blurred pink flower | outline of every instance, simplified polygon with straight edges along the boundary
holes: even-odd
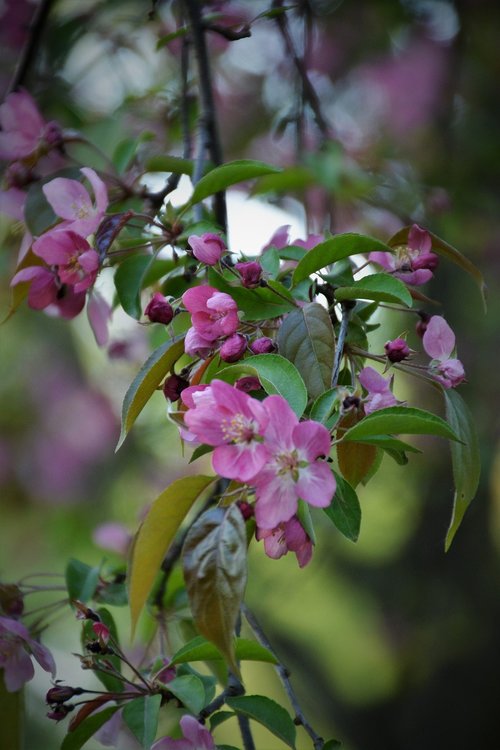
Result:
[[[96,342],[99,347],[105,346],[108,342],[109,337],[108,324],[112,315],[112,311],[111,307],[103,297],[94,289],[89,295],[87,307],[87,314],[92,331],[93,331]]]
[[[95,206],[87,189],[78,180],[59,177],[47,182],[42,188],[46,198],[57,216],[61,217],[64,221],[58,225],[58,229],[68,229],[84,237],[94,233],[101,222],[109,202],[105,184],[93,169],[84,167],[80,170],[92,186],[95,199]]]
[[[405,283],[416,286],[424,284],[431,279],[439,261],[439,257],[432,251],[432,239],[427,231],[414,224],[409,232],[407,245],[396,247],[394,253],[376,251],[369,254],[369,260],[380,265],[386,270]]]
[[[23,90],[8,95],[5,101],[0,107],[0,158],[11,161],[28,157],[35,153],[48,134],[51,138],[55,123],[46,123],[43,118],[30,94]]]
[[[465,380],[465,371],[460,360],[450,357],[455,348],[455,335],[442,316],[432,316],[427,325],[423,338],[423,345],[426,352],[432,359],[429,368],[430,373],[446,388],[455,387]]]
[[[193,255],[200,261],[208,265],[214,265],[219,261],[226,249],[224,242],[220,236],[212,233],[205,233],[200,236],[192,235],[188,237],[188,242],[193,251]]]
[[[358,375],[359,382],[367,390],[368,394],[364,403],[365,414],[369,414],[376,410],[396,405],[398,403],[391,390],[392,377],[385,378],[372,367],[365,367]]]
[[[213,469],[222,476],[242,482],[250,481],[262,468],[268,457],[268,452],[263,443],[263,434],[268,422],[268,416],[262,404],[245,393],[219,380],[213,380],[208,388],[194,392],[190,387],[180,395],[184,403],[194,403],[194,408],[190,407],[183,418],[189,431],[201,442],[215,447],[212,458]]]
[[[40,257],[50,266],[56,266],[59,279],[64,284],[71,285],[76,293],[86,291],[95,281],[99,265],[99,256],[82,236],[70,230],[53,230],[40,236],[33,244],[33,252]]]
[[[18,221],[24,221],[24,206],[26,198],[26,193],[22,190],[16,187],[11,187],[6,190],[0,191],[0,213],[8,216]]]
[[[184,737],[183,739],[174,739],[167,737],[161,739],[154,743],[151,750],[215,750],[215,744],[211,733],[197,721],[197,719],[189,715],[185,715],[180,719],[180,724]]]
[[[45,309],[54,310],[64,318],[71,319],[80,313],[85,303],[85,292],[75,292],[72,287],[61,284],[56,272],[43,266],[29,266],[17,272],[11,281],[11,287],[23,283],[30,283],[28,294],[28,305],[33,309],[38,310]]]
[[[121,555],[125,556],[127,553],[132,540],[132,536],[124,525],[116,522],[109,522],[98,525],[94,530],[92,534],[92,539],[95,544],[101,548],[113,551]]]
[[[284,555],[289,551],[294,551],[300,568],[305,567],[311,559],[312,555],[312,542],[295,515],[286,522],[279,524],[275,529],[265,529],[257,528],[256,537],[259,540],[263,539],[265,551],[268,556],[274,559],[278,559]]]
[[[28,629],[21,622],[5,617],[0,617],[0,668],[3,668],[5,685],[8,692],[15,692],[21,689],[25,683],[31,680],[34,675],[34,668],[32,662],[32,656],[46,672],[50,672],[54,678],[56,671],[55,663],[50,651],[31,637]]]
[[[272,529],[292,518],[297,511],[299,497],[314,506],[325,507],[329,505],[334,495],[336,488],[335,478],[327,463],[317,460],[322,456],[329,456],[331,445],[330,434],[324,426],[312,420],[300,422],[285,399],[277,394],[266,398],[262,404],[269,418],[264,434],[264,444],[269,453],[268,461],[251,482],[256,488],[255,518],[259,528]]]

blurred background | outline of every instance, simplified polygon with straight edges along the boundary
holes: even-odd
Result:
[[[443,543],[452,508],[453,488],[448,446],[441,440],[425,440],[424,453],[402,469],[387,458],[375,479],[359,491],[364,519],[358,544],[349,543],[318,515],[318,544],[311,565],[301,572],[290,555],[276,562],[265,558],[261,546],[253,545],[247,597],[291,675],[306,714],[319,733],[340,738],[347,750],[498,749],[500,733],[500,591],[500,457],[498,405],[500,225],[498,218],[500,159],[499,139],[500,5],[495,0],[309,0],[289,15],[292,42],[304,58],[332,139],[326,140],[309,109],[301,113],[300,80],[275,18],[263,17],[251,25],[251,36],[231,42],[216,32],[207,35],[213,66],[216,101],[225,159],[257,158],[288,167],[301,164],[319,185],[314,190],[300,176],[283,191],[263,185],[251,201],[234,192],[229,207],[230,248],[256,254],[280,225],[291,224],[293,237],[311,231],[362,231],[385,240],[403,225],[415,220],[450,242],[481,268],[490,290],[487,316],[473,282],[444,260],[425,293],[442,301],[444,314],[455,331],[468,382],[460,389],[478,425],[483,467],[480,489],[447,555]],[[162,394],[152,399],[121,451],[115,455],[121,400],[136,371],[165,333],[116,315],[108,348],[98,350],[84,315],[69,323],[22,308],[1,328],[0,351],[0,577],[9,583],[33,572],[63,573],[68,556],[94,565],[114,554],[97,543],[96,528],[108,521],[134,532],[144,509],[168,483],[198,466],[186,468],[175,428],[167,422]],[[131,139],[139,139],[138,156],[182,153],[180,42],[167,36],[177,29],[176,3],[148,3],[122,0],[42,2],[42,24],[23,82],[47,119],[83,132],[110,156]],[[41,6],[26,0],[0,2],[1,88],[4,97],[29,36],[28,28]],[[43,698],[49,683],[45,672],[30,685],[27,698],[26,747],[56,748],[63,729],[45,720]],[[78,625],[63,614],[46,642],[56,650],[61,680],[81,682],[78,662],[68,655],[78,649]],[[0,314],[5,315],[22,229],[4,216],[0,218]],[[269,6],[268,2],[205,2],[216,22],[239,30]],[[254,666],[247,674],[251,691],[270,690],[277,700],[285,701],[271,668]],[[441,410],[433,394],[404,382],[404,397],[426,408]],[[71,157],[103,170],[100,156],[74,147]],[[270,735],[258,735],[259,750],[279,750],[283,746]],[[397,330],[384,329],[382,343],[412,326],[405,318]],[[299,750],[310,746],[301,734]],[[108,294],[109,278],[99,282]]]

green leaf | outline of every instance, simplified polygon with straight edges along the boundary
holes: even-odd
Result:
[[[278,275],[280,263],[280,258],[277,250],[271,247],[264,252],[259,258],[259,262],[263,270],[273,278],[274,278]]]
[[[428,232],[432,240],[432,250],[438,254],[448,259],[457,265],[474,279],[480,291],[484,307],[486,311],[486,295],[487,287],[483,276],[477,267],[466,257],[450,244],[431,232]],[[388,244],[393,248],[399,245],[406,245],[408,240],[408,236],[411,229],[411,224],[400,230],[389,240]]]
[[[246,289],[240,286],[231,286],[224,277],[212,268],[209,268],[209,283],[220,291],[227,293],[233,298],[247,321],[271,319],[282,315],[296,308],[296,304],[293,298],[283,285],[270,281],[267,288]],[[272,291],[271,285],[273,285],[285,299]]]
[[[218,726],[229,719],[234,717],[237,715],[233,712],[229,711],[218,711],[218,712],[210,716],[210,729],[212,732]],[[225,746],[217,745],[217,749],[222,747],[227,748],[231,746]]]
[[[421,409],[401,406],[394,406],[375,411],[367,416],[347,431],[342,440],[350,440],[359,441],[363,438],[379,435],[398,433],[409,434],[422,434],[435,435],[452,440],[461,440],[446,422],[436,415]]]
[[[218,507],[207,511],[191,526],[183,547],[182,560],[185,581],[194,621],[199,633],[212,642],[220,650],[234,674],[240,676],[234,652],[234,632],[239,613],[247,578],[247,545],[245,524],[239,508],[234,504],[226,508]]]
[[[295,726],[288,712],[280,705],[269,698],[258,695],[246,696],[230,697],[226,699],[227,705],[238,713],[254,720],[260,723],[289,746],[295,749],[296,731]]]
[[[85,603],[93,597],[99,580],[99,568],[90,566],[76,559],[70,559],[66,567],[65,576],[69,599],[77,599]]]
[[[147,271],[154,260],[154,256],[146,255],[138,255],[126,259],[119,266],[116,271],[114,278],[114,282],[120,303],[126,313],[138,321],[142,314],[142,308],[140,294],[143,284],[143,280]]]
[[[136,698],[126,703],[123,709],[123,720],[145,750],[149,750],[155,739],[158,725],[158,718],[162,698],[161,695],[148,695]]]
[[[294,271],[293,280],[294,285],[307,278],[312,274],[332,264],[349,256],[369,253],[375,251],[391,252],[391,248],[378,240],[367,236],[352,233],[337,235],[319,244],[307,252]]]
[[[386,302],[400,303],[408,307],[412,307],[412,297],[406,285],[401,281],[385,273],[377,273],[363,278],[349,286],[338,287],[335,291],[335,297],[337,301],[364,299]]]
[[[193,713],[197,714],[202,710],[205,705],[205,689],[201,680],[196,675],[183,675],[168,682],[167,688],[171,692]]]
[[[339,740],[331,739],[326,742],[323,746],[323,750],[336,750],[342,746],[342,744]]]
[[[281,355],[293,363],[299,372],[303,379],[310,397],[316,398],[326,391],[331,384],[335,346],[335,340],[332,322],[326,309],[320,304],[313,302],[288,314],[284,319],[278,333],[278,345]]]
[[[331,424],[332,420],[337,420],[339,409],[339,394],[346,390],[343,388],[336,387],[326,391],[316,399],[311,408],[310,415],[310,419],[317,421],[331,428],[333,425]]]
[[[337,482],[337,490],[330,506],[323,509],[325,513],[334,524],[339,531],[351,541],[356,542],[359,536],[361,520],[361,509],[357,495],[355,491],[347,481],[340,474],[335,473],[335,477]]]
[[[222,191],[235,184],[240,183],[253,178],[272,173],[279,173],[281,169],[260,161],[250,160],[239,160],[224,164],[215,168],[202,177],[196,185],[190,200],[183,210],[199,202],[212,195]]]
[[[193,171],[193,162],[190,160],[168,155],[158,155],[147,160],[145,166],[146,172],[161,172],[192,175]]]
[[[447,532],[445,543],[445,552],[449,549],[467,508],[475,496],[479,482],[481,468],[479,446],[473,418],[467,406],[459,394],[453,390],[445,390],[446,417],[450,425],[462,442],[451,443],[452,466],[455,485],[455,491],[453,511],[450,526]]]
[[[284,397],[298,417],[302,416],[307,403],[307,391],[303,380],[297,369],[291,362],[280,355],[270,353],[251,356],[236,365],[226,368],[219,373],[220,378],[233,383],[243,372],[258,376],[263,387],[269,395],[278,394]]]
[[[93,715],[86,719],[73,731],[69,731],[62,742],[60,750],[79,750],[119,709],[119,706],[111,706]]]
[[[171,660],[171,665],[195,661],[202,661],[219,660],[224,658],[220,651],[211,643],[201,636],[198,636],[179,649],[174,655]],[[239,661],[261,661],[276,664],[277,660],[270,651],[255,641],[242,638],[237,638],[235,648],[236,659]]]
[[[285,169],[279,173],[266,176],[258,180],[251,192],[252,195],[259,195],[272,192],[288,192],[292,190],[302,190],[314,183],[314,177],[308,169],[304,167],[292,167]]]
[[[145,603],[164,556],[184,518],[198,498],[203,495],[214,481],[214,477],[204,476],[188,476],[174,482],[158,496],[151,506],[137,533],[132,553],[128,578],[129,582],[129,596],[132,632],[134,631],[140,613]]]
[[[399,465],[405,465],[409,462],[406,456],[406,452],[417,453],[421,453],[421,451],[410,444],[387,435],[376,435],[359,440],[359,443],[367,444],[376,446],[382,449],[396,461]]]
[[[156,349],[144,364],[128,389],[123,401],[122,410],[121,431],[116,450],[120,448],[135,421],[146,404],[169,371],[184,352],[184,336],[173,338]]]

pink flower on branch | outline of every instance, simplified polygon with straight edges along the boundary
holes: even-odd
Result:
[[[188,237],[188,243],[192,249],[194,257],[198,260],[208,265],[215,265],[220,259],[227,249],[221,237],[212,233],[205,233],[200,236],[192,235]]]
[[[423,345],[426,352],[432,359],[429,368],[430,373],[446,388],[453,388],[465,380],[465,372],[461,361],[451,356],[455,348],[455,334],[442,316],[432,316],[427,325],[423,338]]]
[[[266,398],[262,404],[267,413],[269,420],[264,436],[264,444],[269,454],[269,458],[262,470],[249,482],[255,486],[256,494],[255,516],[258,527],[262,529],[273,529],[280,524],[288,521],[296,514],[299,498],[314,506],[325,507],[329,505],[334,495],[336,488],[335,478],[327,463],[318,459],[329,455],[331,446],[330,434],[324,426],[312,420],[300,422],[284,398],[278,395],[273,395]]]
[[[205,340],[214,341],[218,338],[228,336],[236,332],[239,322],[236,303],[231,296],[207,285],[203,285],[188,289],[182,296],[183,304],[191,314],[193,326],[198,334],[202,336]]]
[[[84,237],[94,233],[102,220],[109,202],[105,184],[92,168],[81,168],[81,173],[87,178],[93,189],[95,200],[95,205],[86,187],[77,180],[58,177],[45,184],[42,189],[55,214],[64,220],[58,227],[71,230]]]
[[[195,408],[189,408],[184,417],[184,421],[190,433],[201,442],[215,447],[212,460],[214,470],[221,476],[243,482],[248,482],[260,472],[269,457],[268,451],[263,442],[263,436],[269,420],[267,412],[262,403],[220,380],[214,380],[206,389],[195,391],[186,388],[181,397],[185,404],[193,404]]]
[[[367,415],[379,409],[397,405],[397,400],[391,391],[392,377],[385,378],[372,367],[365,367],[358,375],[359,381],[368,393],[364,403],[364,410]]]
[[[86,240],[81,236],[73,231],[65,230],[53,230],[44,234],[33,243],[33,252],[44,260],[48,265],[57,267],[57,273],[61,283],[71,285],[77,293],[87,290],[95,281],[99,265],[99,257],[96,251],[92,249]]]
[[[0,107],[0,159],[11,161],[19,159],[24,159],[33,155],[40,149],[46,152],[51,146],[61,142],[62,134],[58,125],[54,122],[46,123],[39,111],[32,97],[26,91],[12,92]]]
[[[3,670],[5,685],[8,692],[15,692],[21,689],[25,683],[31,680],[34,675],[34,668],[32,662],[32,656],[43,669],[54,677],[56,672],[55,662],[49,650],[33,639],[25,625],[18,621],[4,617],[0,617],[0,666]]]
[[[312,555],[312,542],[296,516],[294,516],[286,522],[279,524],[275,529],[264,529],[258,528],[256,534],[258,540],[264,539],[264,548],[267,555],[274,559],[278,559],[284,555],[289,551],[294,551],[300,568],[305,567],[311,559]]]
[[[183,739],[173,739],[169,737],[165,737],[154,743],[151,750],[215,750],[215,744],[211,733],[197,721],[197,719],[189,715],[185,715],[180,719],[180,724],[183,734]]]
[[[396,248],[394,253],[376,251],[369,254],[369,260],[379,265],[397,278],[406,283],[415,286],[422,285],[430,280],[439,262],[439,257],[432,250],[432,240],[430,234],[414,223],[409,232],[407,245]]]
[[[80,313],[85,304],[85,292],[75,292],[72,287],[62,284],[54,270],[41,266],[29,266],[16,273],[11,282],[11,287],[23,283],[29,283],[28,306],[35,310],[53,308],[58,314],[67,319],[71,319]]]

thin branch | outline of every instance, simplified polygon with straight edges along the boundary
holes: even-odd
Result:
[[[211,77],[211,70],[207,50],[205,36],[205,30],[198,0],[185,0],[185,5],[189,16],[192,38],[197,62],[201,109],[199,124],[200,151],[207,152],[216,167],[223,163],[222,151],[216,117]],[[216,220],[225,233],[227,230],[227,215],[225,193],[220,191],[214,197],[214,211]]]
[[[315,750],[322,750],[324,743],[323,738],[318,735],[306,719],[290,682],[290,675],[288,670],[279,660],[270,642],[252,611],[246,605],[242,605],[242,609],[243,613],[259,642],[273,654],[278,662],[275,666],[276,670],[295,713],[295,718],[294,723],[302,726],[312,739]]]
[[[250,25],[246,24],[241,27],[238,31],[230,27],[228,27],[212,22],[204,22],[204,27],[208,30],[218,34],[229,41],[237,41],[241,39],[251,37],[251,30]]]
[[[344,346],[348,328],[351,312],[354,305],[351,303],[344,302],[342,305],[342,317],[339,334],[336,346],[333,371],[332,376],[331,387],[333,388],[337,385],[340,369],[340,365],[344,350]]]
[[[6,94],[10,93],[23,84],[37,51],[52,4],[52,0],[40,0],[34,12],[29,28],[28,36]]]

